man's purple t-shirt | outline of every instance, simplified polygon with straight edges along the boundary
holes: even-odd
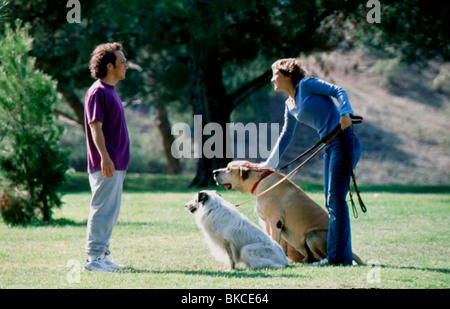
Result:
[[[123,106],[121,100],[115,91],[115,87],[107,84],[98,79],[90,88],[85,95],[85,127],[87,139],[88,172],[92,173],[97,171],[101,171],[101,158],[93,139],[89,124],[96,120],[102,122],[102,130],[104,135],[107,151],[117,170],[127,170],[130,156],[129,139],[125,117]]]

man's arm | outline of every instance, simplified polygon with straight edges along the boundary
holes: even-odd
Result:
[[[102,124],[99,120],[95,120],[89,124],[93,139],[97,149],[99,151],[101,158],[101,167],[103,175],[104,175],[110,178],[114,176],[115,167],[113,162],[110,157],[106,149],[105,140],[102,129]]]

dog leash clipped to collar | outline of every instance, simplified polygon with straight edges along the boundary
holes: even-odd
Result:
[[[338,135],[341,131],[339,123],[338,126],[330,133],[309,149],[289,163],[276,171],[279,172],[287,167],[316,148],[322,143],[325,143],[300,165],[292,171],[286,175],[280,180],[270,187],[264,191],[255,196],[256,198],[266,193],[274,188],[287,179],[289,179],[302,167],[321,151],[324,147],[330,143],[332,139]],[[254,198],[251,198],[243,202],[235,205],[236,208],[252,200]],[[252,193],[253,193],[258,183],[263,179],[259,179],[257,183],[252,187]],[[266,177],[269,175],[265,176]]]
[[[254,192],[256,189],[258,185],[262,180],[275,172],[274,170],[260,170],[263,171],[263,172],[258,180],[253,186],[250,192],[252,193],[250,194],[254,194]],[[233,206],[238,207],[249,202],[249,201],[253,200],[253,197],[243,202],[242,202]],[[253,170],[256,171],[258,170]]]
[[[322,139],[312,147],[304,153],[295,159],[285,166],[279,169],[278,171],[280,171],[299,159],[308,153],[313,150],[319,145],[322,143],[324,144],[318,149],[308,158],[306,160],[276,183],[264,191],[258,194],[256,197],[258,197],[266,193],[274,188],[287,179],[290,179],[294,174],[314,157],[324,148],[341,132],[340,125],[338,125],[331,133],[326,136],[326,137],[330,138],[323,143],[323,139]]]
[[[339,123],[335,129],[306,151],[284,166],[276,171],[279,172],[287,168],[287,167],[315,149],[322,143],[324,144],[317,150],[308,158],[296,168],[292,171],[286,175],[280,180],[276,183],[264,191],[255,196],[256,198],[266,193],[274,188],[287,179],[289,179],[301,168],[307,163],[315,156],[324,148],[342,131]],[[360,193],[357,187],[356,183],[356,179],[353,172],[353,170],[350,166],[351,176],[361,209],[365,213],[367,210],[360,196]],[[262,174],[260,179],[255,183],[251,191],[252,195],[260,181],[274,172],[273,170],[268,170]],[[352,124],[358,124],[363,122],[363,117],[359,116],[351,115]],[[356,219],[358,217],[355,205],[352,196],[351,189],[349,188],[350,199],[352,204],[353,212]],[[236,208],[252,200],[253,197],[241,203],[235,205]]]
[[[266,170],[266,171],[262,173],[259,179],[254,185],[251,190],[251,194],[253,194],[257,187],[260,182],[265,178],[275,172],[272,170]]]
[[[277,172],[279,172],[287,168],[287,167],[315,149],[321,144],[324,143],[329,143],[339,132],[340,134],[341,128],[339,123],[329,134],[325,136],[314,145],[303,153],[295,158],[295,159],[283,166],[283,167],[279,168]],[[363,117],[354,115],[351,115],[352,122],[352,126],[354,124],[358,124],[363,122]]]
[[[275,184],[259,194],[255,197],[258,197],[264,194],[274,188],[287,179],[289,179],[302,167],[321,151],[325,147],[342,131],[339,123],[335,129],[313,146],[293,160],[286,165],[276,171],[278,172],[288,167],[288,166],[307,154],[316,148],[323,143],[323,145],[301,164]],[[365,213],[367,210],[363,202],[356,184],[356,179],[350,162],[350,169],[352,181],[357,195],[361,210]],[[351,188],[349,188],[349,193],[353,211],[355,218],[359,217],[358,216],[355,204],[353,200]],[[352,116],[352,124],[358,124],[363,122],[363,118],[360,116]]]

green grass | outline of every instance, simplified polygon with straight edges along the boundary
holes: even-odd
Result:
[[[255,289],[342,288],[450,288],[449,234],[450,195],[447,187],[418,187],[398,186],[380,187],[360,185],[364,201],[368,209],[366,214],[359,213],[359,219],[352,219],[352,233],[353,249],[364,261],[377,264],[351,267],[335,267],[317,268],[309,265],[291,264],[285,269],[240,270],[228,271],[226,266],[212,258],[192,215],[185,210],[184,205],[197,190],[186,188],[192,176],[132,175],[127,176],[120,217],[111,239],[112,259],[129,267],[120,273],[81,272],[85,260],[84,245],[90,196],[86,174],[72,175],[65,188],[63,208],[54,210],[53,223],[48,226],[37,224],[26,227],[10,227],[0,222],[0,288],[116,288],[201,289],[206,288]],[[321,205],[323,200],[320,183],[300,183],[310,196]],[[234,203],[242,202],[250,197],[235,191],[225,191],[217,187],[224,198]],[[257,217],[253,210],[254,201],[241,206],[238,210],[257,223]]]

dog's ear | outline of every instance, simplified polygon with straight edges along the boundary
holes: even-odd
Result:
[[[206,192],[202,191],[201,191],[199,192],[198,193],[198,202],[201,203],[205,203],[208,199],[208,194]]]
[[[244,182],[248,177],[248,175],[249,171],[247,167],[243,166],[242,166],[239,168],[240,172],[240,176]]]

